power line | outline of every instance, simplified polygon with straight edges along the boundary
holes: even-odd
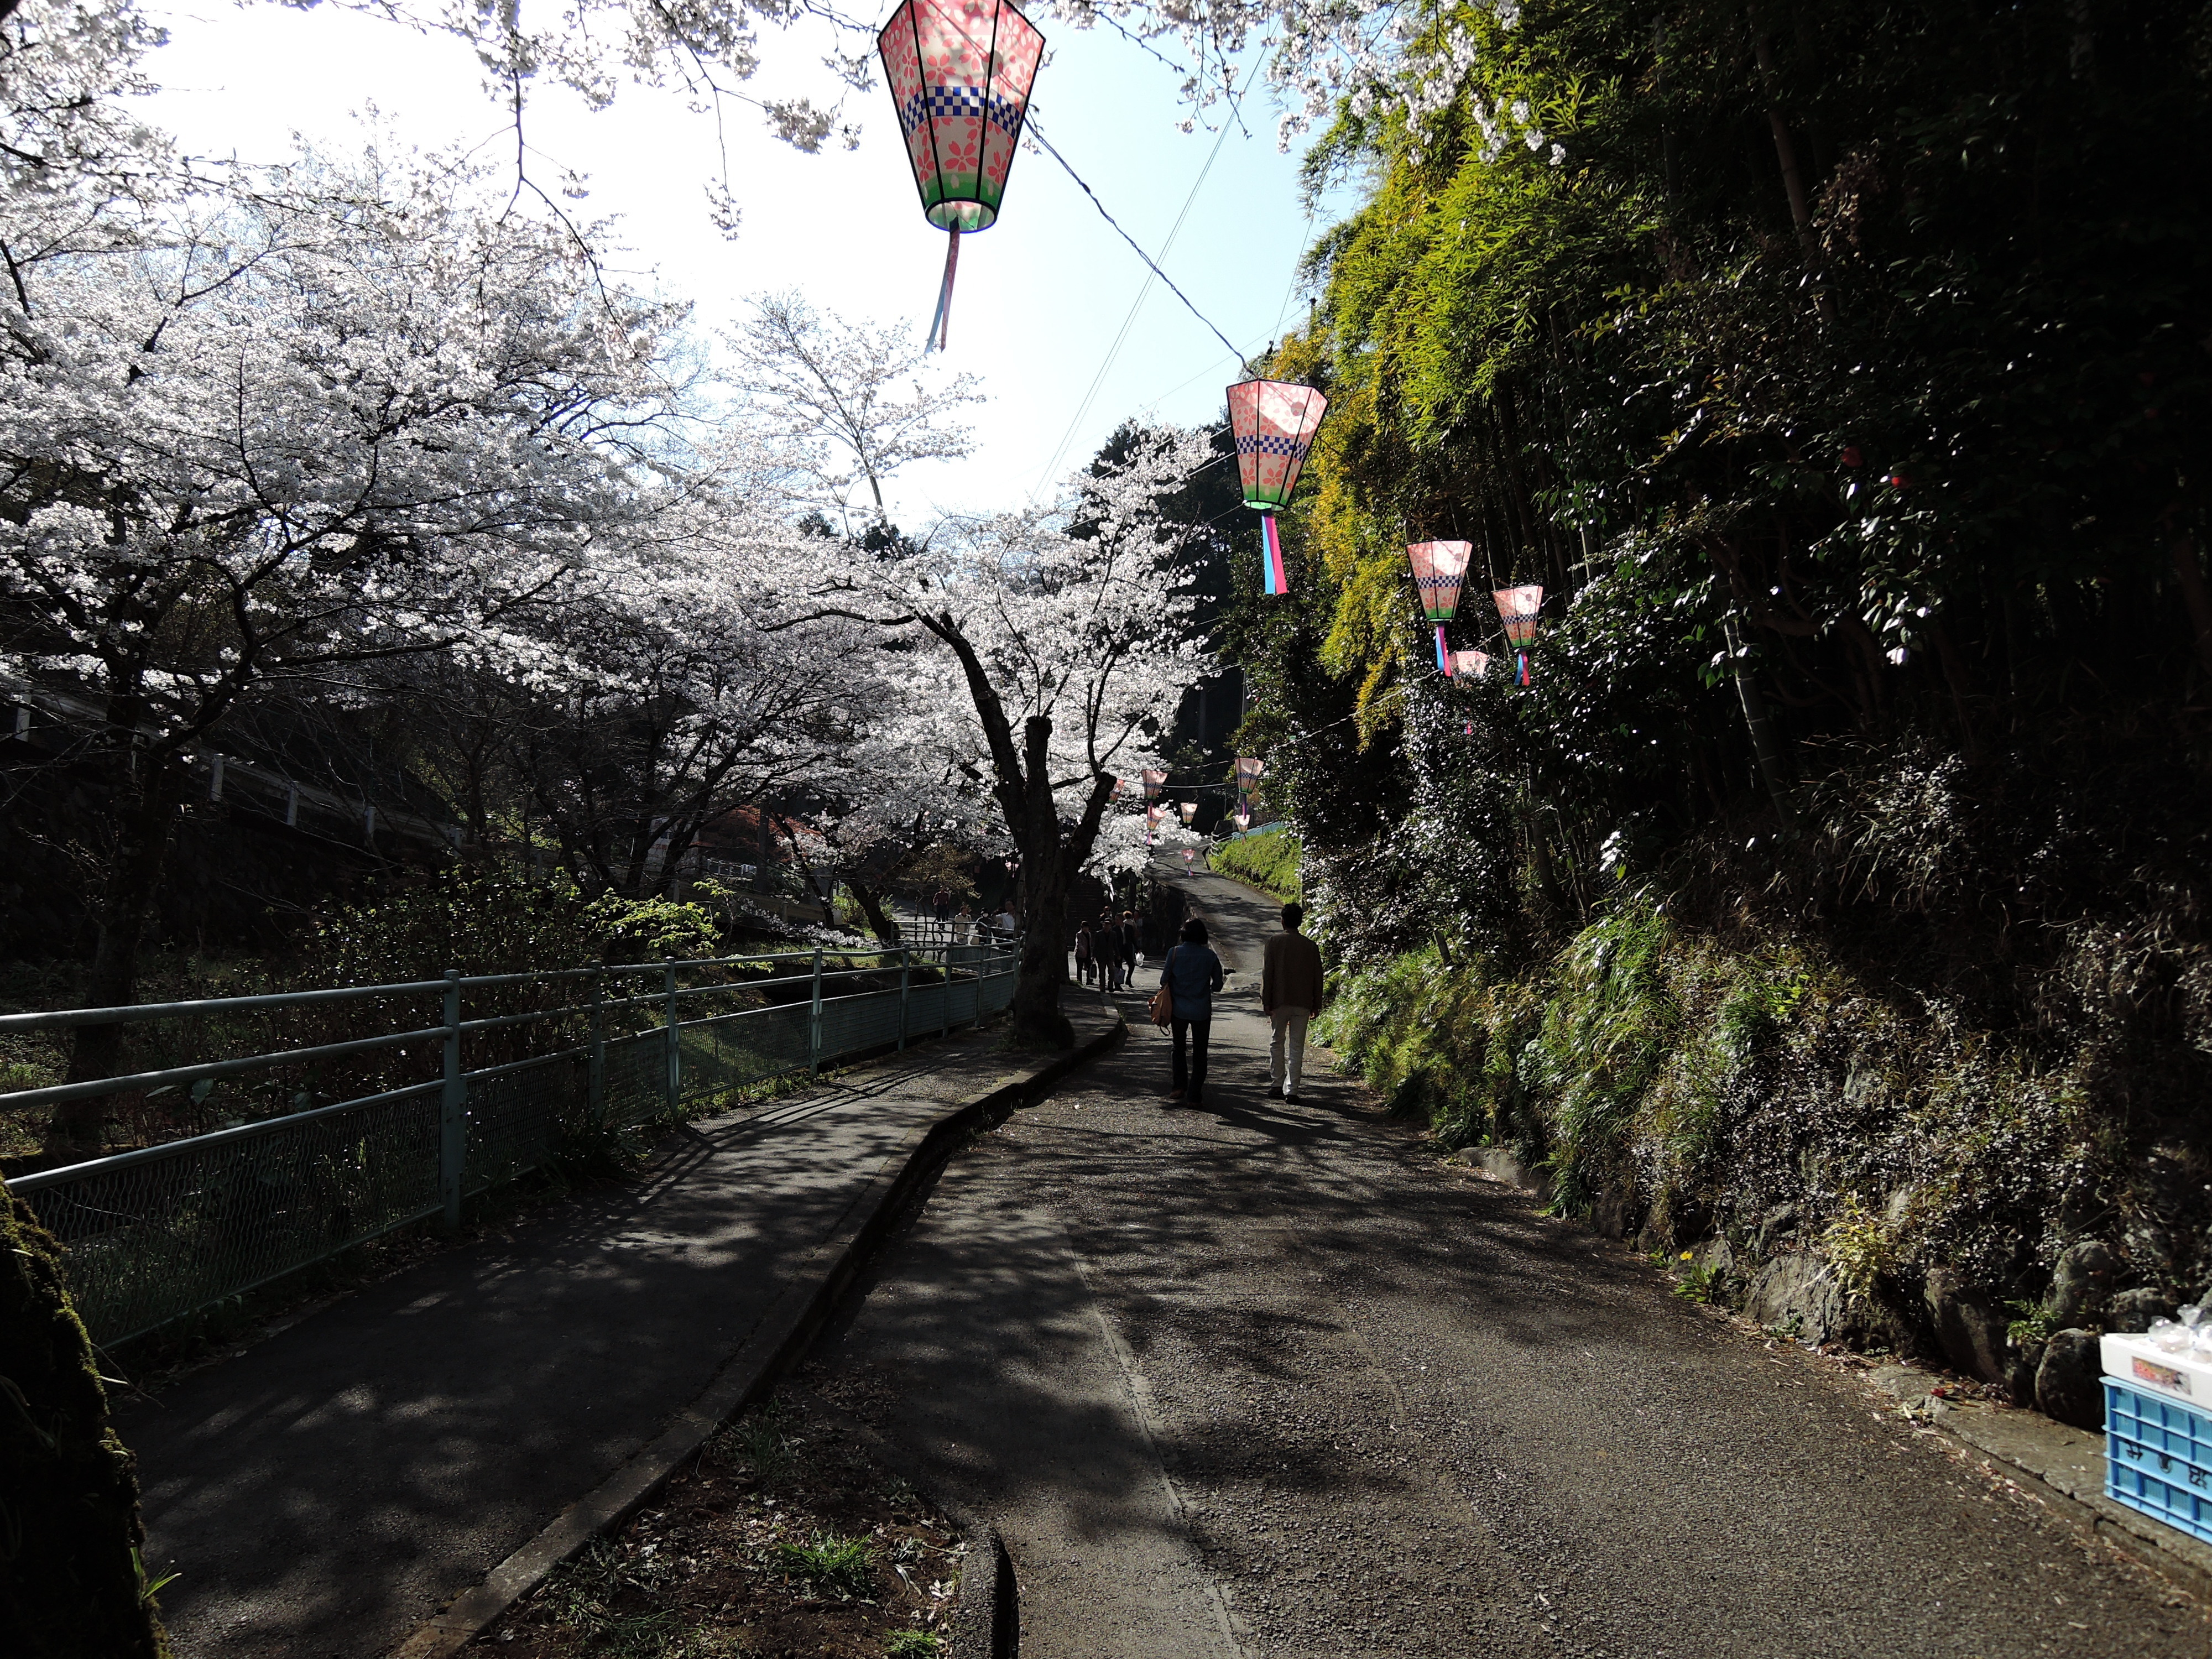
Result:
[[[1232,354],[1237,349],[1233,343],[1189,299],[1104,207],[1096,193],[1042,134],[1032,112],[1024,128],[1054,159],[1091,200],[1107,222],[1122,237],[1152,271]]]
[[[1045,487],[1060,465],[1132,330],[1156,277],[1160,274],[1148,258],[1146,264],[1152,268],[1121,326],[1075,412],[1060,442],[1040,473],[1032,493]],[[1172,248],[1218,156],[1231,129],[1224,121],[1216,143],[1188,195],[1183,207],[1162,247],[1163,258]]]

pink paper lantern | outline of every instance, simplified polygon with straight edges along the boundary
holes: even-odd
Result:
[[[1438,671],[1450,677],[1453,668],[1444,624],[1454,619],[1464,576],[1473,551],[1471,543],[1465,541],[1437,541],[1409,544],[1407,550],[1426,619],[1433,624]]]
[[[1328,400],[1315,388],[1297,384],[1255,379],[1229,387],[1227,395],[1245,503],[1262,514],[1263,592],[1272,596],[1287,592],[1287,582],[1274,513],[1289,503],[1313,439],[1326,412]]]
[[[947,261],[930,336],[939,350],[945,345],[960,236],[989,228],[997,220],[1045,42],[1011,0],[905,0],[878,34],[878,51],[904,135],[922,206],[930,224],[950,233]]]
[[[1529,584],[1493,592],[1493,599],[1502,619],[1509,642],[1514,647],[1517,667],[1516,684],[1525,686],[1530,683],[1528,649],[1535,636],[1544,591],[1540,585]]]

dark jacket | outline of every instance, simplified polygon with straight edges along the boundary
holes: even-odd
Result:
[[[1322,962],[1317,945],[1305,935],[1285,929],[1269,939],[1264,948],[1261,1005],[1264,1012],[1280,1007],[1297,1007],[1316,1012],[1326,1005]]]
[[[1188,1021],[1210,1021],[1212,1012],[1211,995],[1223,988],[1225,975],[1219,958],[1212,950],[1203,945],[1180,943],[1170,949],[1164,964],[1161,984],[1171,988],[1174,1019]]]

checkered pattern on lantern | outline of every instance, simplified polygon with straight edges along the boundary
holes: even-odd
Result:
[[[927,216],[940,228],[973,231],[988,228],[998,216],[1044,40],[1009,0],[905,0],[878,36],[879,52],[908,144],[910,161]]]
[[[1508,639],[1516,646],[1525,646],[1535,637],[1544,590],[1540,585],[1526,585],[1492,592]]]
[[[1444,541],[1411,544],[1407,549],[1427,619],[1434,623],[1453,621],[1465,573],[1472,554],[1471,542]]]
[[[1246,505],[1266,509],[1286,506],[1328,402],[1317,390],[1302,385],[1255,380],[1230,387],[1228,396]]]

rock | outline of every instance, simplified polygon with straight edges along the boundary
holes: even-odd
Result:
[[[1625,1238],[1639,1228],[1644,1218],[1633,1193],[1608,1191],[1600,1194],[1593,1200],[1590,1221],[1595,1229],[1607,1237]]]
[[[2109,1249],[2100,1242],[2087,1239],[2069,1246],[2058,1256],[2047,1304],[2062,1325],[2081,1326],[2099,1310],[2109,1289],[2117,1262]]]
[[[2036,1377],[2046,1345],[2038,1343],[2023,1349],[2013,1349],[2004,1380],[2004,1386],[2013,1403],[2017,1406],[2033,1407],[2036,1400]]]
[[[2103,1423],[2103,1396],[2099,1340],[2094,1332],[2071,1328],[2057,1333],[2048,1342],[2036,1372],[2034,1394],[2037,1407],[2055,1419],[2090,1431],[2101,1429]]]
[[[1965,1282],[1951,1269],[1939,1267],[1929,1271],[1923,1283],[1923,1297],[1938,1340],[1949,1363],[1958,1370],[1991,1382],[2006,1382],[2012,1363],[2007,1336],[2008,1321],[1996,1296]]]
[[[1762,1257],[1770,1254],[1783,1237],[1793,1234],[1797,1229],[1799,1213],[1796,1205],[1785,1203],[1767,1211],[1761,1219],[1757,1232],[1754,1253]]]
[[[1831,1340],[1844,1323],[1844,1296],[1825,1261],[1809,1252],[1791,1252],[1770,1260],[1753,1277],[1747,1297],[1745,1313],[1759,1325],[1790,1330],[1795,1323],[1795,1335],[1815,1344]]]
[[[1666,1200],[1668,1230],[1671,1240],[1678,1249],[1710,1236],[1713,1230],[1713,1220],[1710,1206],[1700,1197],[1680,1192],[1668,1194]]]
[[[2154,1321],[2161,1318],[2172,1319],[2177,1312],[2177,1305],[2172,1295],[2155,1288],[2141,1288],[2118,1292],[2108,1298],[2102,1326],[2107,1331],[2127,1334],[2147,1332]]]
[[[2137,1218],[2128,1222],[2124,1233],[2124,1246],[2130,1260],[2138,1272],[2164,1272],[2173,1265],[2173,1249],[2171,1236],[2165,1227],[2148,1218]]]

